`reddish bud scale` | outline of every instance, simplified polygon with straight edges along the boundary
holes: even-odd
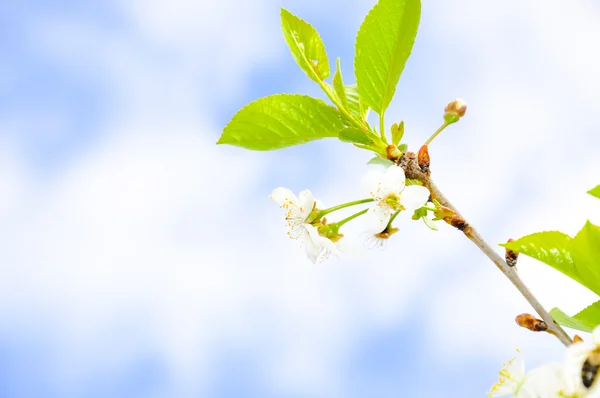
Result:
[[[546,323],[542,320],[536,318],[530,314],[525,313],[519,315],[515,318],[515,322],[520,326],[534,332],[540,332],[547,331],[548,327]]]
[[[428,151],[428,147],[427,145],[423,145],[419,150],[418,155],[418,164],[423,172],[427,173],[428,175],[430,172],[430,157]]]
[[[575,335],[573,338],[573,343],[579,343],[583,342],[583,340],[579,335]]]

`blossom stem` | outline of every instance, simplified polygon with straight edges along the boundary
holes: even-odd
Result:
[[[365,209],[352,215],[346,218],[335,223],[336,229],[338,229],[343,225],[352,220],[366,213],[369,209]]]
[[[392,223],[397,216],[400,212],[400,210],[398,211],[396,211],[391,217],[384,231],[390,229],[392,227]]]
[[[451,124],[445,121],[429,138],[424,144],[424,146],[428,146],[446,127],[450,125]]]
[[[321,210],[316,218],[317,219],[319,219],[324,216],[328,214],[337,210],[356,205],[367,203],[374,201],[374,199],[372,198],[366,198],[368,199],[364,199],[350,202],[338,205],[327,209]]]
[[[405,171],[406,177],[421,181],[425,187],[429,189],[432,199],[436,200],[443,206],[449,209],[455,213],[455,218],[461,222],[456,224],[456,227],[464,233],[466,237],[474,243],[498,268],[510,281],[535,310],[548,327],[547,331],[555,336],[566,346],[572,345],[572,340],[562,327],[556,323],[548,312],[537,299],[521,279],[516,270],[508,265],[505,261],[484,239],[475,228],[471,225],[461,216],[459,212],[442,193],[430,177],[421,170],[416,160],[416,156],[412,153],[412,157],[405,155],[397,162]]]

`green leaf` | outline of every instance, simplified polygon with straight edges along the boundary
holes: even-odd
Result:
[[[305,21],[286,10],[282,7],[281,11],[282,29],[286,41],[296,62],[309,78],[317,82],[324,80],[330,75],[330,68],[323,41],[314,27]]]
[[[588,193],[595,197],[600,199],[600,185],[599,185],[594,188],[593,188],[586,193]]]
[[[421,8],[420,0],[379,0],[366,17],[359,30],[356,41],[355,71],[359,94],[366,104],[380,115],[384,113],[393,97],[400,77],[411,52],[417,32],[420,18]]]
[[[595,225],[588,221],[584,226],[572,240],[569,246],[570,251],[578,272],[583,284],[591,290],[600,295],[600,227]]]
[[[343,129],[339,132],[338,136],[341,141],[359,144],[362,144],[366,146],[373,146],[374,142],[367,134],[365,131],[355,128],[348,127]]]
[[[391,160],[382,158],[378,156],[376,156],[369,160],[370,161],[366,164],[375,165],[379,165],[383,166],[388,167],[392,166],[394,164]]]
[[[433,220],[428,218],[429,217],[423,217],[422,219],[427,227],[431,229],[431,230],[438,231],[438,229]]]
[[[550,314],[556,322],[564,326],[574,329],[586,332],[592,332],[594,328],[600,324],[600,301],[597,301],[584,309],[572,317],[569,316],[558,308],[553,308],[550,312]]]
[[[394,145],[398,145],[402,138],[404,134],[404,122],[402,121],[401,120],[400,124],[394,123],[391,128],[392,142]]]
[[[422,219],[426,226],[432,230],[437,231],[439,230],[433,221],[433,220],[427,217],[428,215],[428,209],[424,207],[422,207],[414,211],[412,218],[413,220],[417,220]]]
[[[366,114],[369,108],[361,109],[362,104],[361,104],[356,90],[352,91],[352,86],[345,86],[341,72],[340,59],[337,57],[336,64],[336,70],[333,79],[333,86],[335,94],[338,99],[341,106],[345,109],[355,118],[366,125]],[[353,122],[343,115],[344,118],[347,122],[350,126]]]
[[[336,94],[342,106],[347,109],[348,107],[348,100],[341,72],[340,58],[336,58],[336,70],[334,74],[333,81],[333,86]]]
[[[228,144],[254,150],[272,150],[306,143],[313,140],[329,137],[337,137],[339,131],[344,128],[338,111],[321,100],[302,95],[278,94],[259,99],[248,104],[237,113],[226,126],[217,144]]]
[[[509,243],[500,245],[514,251],[527,255],[545,263],[582,284],[583,282],[580,275],[577,270],[569,249],[571,237],[563,233],[556,231],[548,231],[531,234]]]
[[[362,121],[366,121],[369,111],[369,107],[360,98],[357,87],[356,85],[345,85],[345,91],[347,96],[348,102],[348,108],[351,114],[355,116]]]

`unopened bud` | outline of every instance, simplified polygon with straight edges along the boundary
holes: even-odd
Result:
[[[430,171],[430,157],[428,151],[428,147],[427,145],[423,145],[419,150],[418,155],[418,164],[423,172],[427,173],[427,175]]]
[[[573,338],[573,343],[579,343],[583,342],[583,340],[579,335],[575,335]]]
[[[508,266],[512,267],[516,266],[519,253],[515,252],[514,251],[507,248],[506,247],[505,254],[505,259]],[[515,241],[511,238],[506,242],[509,243]]]
[[[530,314],[525,313],[519,315],[515,318],[515,322],[520,326],[534,332],[540,332],[547,331],[548,327],[546,323],[542,320],[538,319]]]
[[[401,157],[403,153],[400,151],[396,145],[387,145],[386,150],[387,158],[395,162]]]
[[[449,124],[457,122],[462,117],[465,115],[467,109],[467,105],[461,98],[455,100],[448,103],[445,108],[445,112],[444,117],[445,121]]]

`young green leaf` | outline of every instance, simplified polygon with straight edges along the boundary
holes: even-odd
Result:
[[[346,92],[341,71],[340,58],[336,58],[336,70],[333,77],[333,85],[336,95],[339,100],[341,105],[345,108],[348,108],[348,101]]]
[[[394,145],[398,145],[400,142],[404,134],[404,122],[402,121],[398,124],[394,123],[391,128],[392,142]]]
[[[343,129],[339,132],[338,136],[341,141],[346,142],[360,144],[370,147],[374,145],[375,143],[368,135],[365,131],[355,128],[348,127]]]
[[[338,136],[338,132],[344,128],[338,111],[321,100],[301,95],[279,94],[262,98],[248,104],[237,113],[226,126],[217,144],[228,144],[254,150],[272,150],[305,143],[322,138]]]
[[[595,197],[600,199],[600,185],[597,186],[588,191],[588,193]]]
[[[569,245],[572,238],[565,234],[557,231],[548,231],[531,234],[508,243],[500,245],[516,252],[521,253],[534,258],[549,265],[562,273],[583,284],[581,277],[577,270],[569,249]]]
[[[366,121],[368,115],[369,109],[368,105],[360,98],[357,87],[356,85],[346,85],[345,90],[348,101],[348,105],[350,113],[362,121]]]
[[[282,29],[286,41],[296,62],[309,78],[317,82],[324,80],[330,75],[330,68],[323,41],[314,27],[305,21],[286,10],[282,7],[281,11]]]
[[[360,96],[368,106],[380,115],[384,113],[394,95],[399,79],[412,50],[419,24],[421,9],[420,0],[379,0],[366,17],[358,32],[356,42],[355,69],[356,79]]]
[[[588,221],[585,225],[571,241],[569,245],[569,249],[576,266],[578,273],[582,280],[582,284],[591,290],[600,295],[600,228]]]
[[[591,332],[596,326],[600,325],[600,301],[597,301],[584,309],[572,317],[569,316],[558,308],[553,308],[550,312],[550,314],[555,321],[564,326],[574,329],[586,332]]]

